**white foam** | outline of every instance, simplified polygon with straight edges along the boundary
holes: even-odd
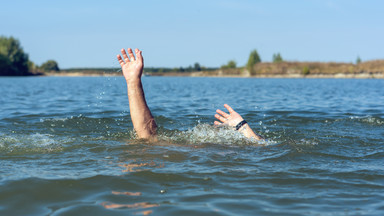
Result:
[[[230,128],[226,127],[217,127],[207,124],[199,124],[193,128],[186,131],[179,132],[169,139],[177,142],[179,141],[191,143],[195,144],[200,143],[213,143],[229,145],[266,145],[275,144],[275,142],[268,140],[263,140],[261,141],[253,139],[249,139],[245,137],[240,133]]]
[[[64,122],[71,119],[79,118],[83,117],[81,113],[80,115],[76,116],[72,116],[63,118],[43,118],[45,119],[41,118],[40,121],[41,122]]]
[[[47,152],[58,151],[62,150],[61,143],[55,140],[53,135],[36,133],[34,134],[30,134],[28,135],[22,134],[2,135],[0,139],[0,151],[11,153],[36,152]]]
[[[384,121],[374,117],[370,116],[361,117],[357,116],[354,116],[350,117],[350,119],[355,120],[355,119],[361,122],[375,125],[383,125],[384,123]]]

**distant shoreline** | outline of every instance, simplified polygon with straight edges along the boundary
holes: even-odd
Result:
[[[384,60],[374,60],[359,63],[359,64],[348,63],[322,62],[278,62],[280,63],[263,62],[255,64],[253,68],[248,69],[243,67],[237,68],[207,69],[203,69],[200,71],[194,71],[190,70],[186,71],[178,71],[177,68],[173,69],[167,68],[144,68],[144,74],[147,76],[163,76],[186,77],[223,77],[276,78],[344,78],[367,79],[373,78],[376,79],[384,79]],[[117,68],[75,68],[54,72],[48,72],[43,74],[43,76],[70,76],[74,77],[83,76],[122,76],[121,69]]]
[[[160,74],[152,75],[151,73],[151,76],[173,76],[194,77],[215,77],[242,78],[306,78],[313,79],[320,78],[318,79],[325,78],[332,78],[336,79],[340,78],[359,79],[384,79],[384,73],[378,73],[372,74],[368,73],[352,74],[339,73],[335,74],[312,74],[308,75],[296,74],[275,74],[267,75],[269,74],[251,75],[252,76],[244,75],[205,75],[202,73],[196,72],[188,75],[186,74],[181,75],[175,74]]]
[[[299,74],[272,74],[248,75],[244,75],[226,74],[228,75],[220,74],[206,74],[203,72],[192,72],[188,73],[182,72],[184,73],[147,73],[143,76],[148,76],[161,77],[159,76],[168,77],[214,77],[221,78],[219,77],[228,78],[298,78],[319,79],[323,78],[338,79],[384,79],[384,73],[366,73],[348,74],[344,73],[330,74],[311,74],[307,75]],[[57,73],[46,73],[41,76],[62,77],[117,77],[122,76],[122,74],[116,73],[92,73],[72,72],[68,73],[64,72]]]
[[[92,73],[74,72],[50,72],[48,73],[44,73],[42,76],[62,77],[104,77],[102,76],[109,77],[118,76],[122,76],[122,74],[108,73]]]

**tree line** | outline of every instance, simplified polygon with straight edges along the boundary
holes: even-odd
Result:
[[[246,66],[247,69],[252,73],[254,65],[261,62],[261,59],[256,49],[252,50],[249,56]],[[228,63],[221,66],[221,69],[233,69],[237,68],[237,64],[235,60],[229,60]],[[275,53],[277,54],[273,54],[272,58],[272,62],[275,63],[279,63],[284,61],[280,53]]]
[[[23,76],[34,75],[38,74],[42,72],[54,71],[58,71],[60,70],[57,62],[53,60],[49,60],[41,65],[39,66],[29,60],[29,57],[27,53],[25,53],[18,40],[12,37],[0,36],[0,76]]]
[[[261,62],[262,62],[260,57],[256,49],[253,49],[250,54],[246,66],[245,64],[245,68],[249,71],[250,74],[255,74],[254,67],[257,64]],[[232,60],[229,60],[227,64],[222,65],[220,68],[225,70],[226,69],[235,69],[237,68],[237,64],[236,61]],[[272,63],[280,63],[285,62],[282,57],[280,53],[274,53],[272,57]],[[304,67],[302,72],[304,75],[308,75],[310,72],[310,71],[308,67]],[[355,62],[356,65],[360,64],[362,61],[360,57],[361,56],[358,56]]]
[[[204,71],[213,71],[218,69],[219,68],[201,66],[197,61],[193,66],[191,65],[187,67],[176,67],[172,68],[162,67],[146,67],[144,68],[144,72],[149,73],[170,73],[174,72],[181,73],[195,72]]]

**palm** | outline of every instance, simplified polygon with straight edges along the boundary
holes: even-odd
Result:
[[[136,61],[133,62],[126,62],[124,66],[122,68],[123,73],[124,77],[129,78],[140,78],[142,74],[143,63]]]
[[[217,119],[221,122],[215,121],[214,124],[217,125],[227,125],[233,127],[243,120],[243,118],[228,105],[224,103],[224,107],[229,111],[229,114],[226,113],[219,109],[215,112],[217,112],[217,114],[215,114],[216,119]]]
[[[136,49],[135,50],[136,58],[132,51],[132,49],[128,48],[128,56],[125,50],[123,48],[121,51],[123,58],[119,55],[117,57],[122,69],[123,73],[124,76],[127,81],[131,81],[136,79],[140,79],[143,71],[143,68],[144,64],[142,54],[140,50]]]
[[[227,122],[229,126],[235,126],[240,122],[243,120],[241,116],[238,113],[234,112],[233,114],[232,112],[228,118],[228,121]]]

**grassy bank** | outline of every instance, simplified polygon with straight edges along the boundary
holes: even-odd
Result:
[[[170,70],[151,68],[145,68],[144,71],[145,75],[156,76],[199,76],[222,77],[273,77],[296,78],[300,77],[313,78],[384,78],[384,60],[376,60],[372,61],[368,61],[357,64],[347,63],[339,63],[331,62],[327,63],[317,62],[283,62],[277,63],[263,62],[254,65],[252,71],[249,71],[245,68],[221,69],[214,69],[198,71],[178,71],[174,69]],[[73,68],[45,74],[49,76],[121,76],[121,69],[117,68]]]
[[[197,73],[191,74],[195,76],[222,76],[259,77],[290,77],[294,78],[296,77],[319,78],[384,78],[384,60],[376,60],[372,61],[368,61],[357,64],[347,63],[337,63],[331,62],[327,63],[317,62],[290,62],[270,63],[268,62],[255,64],[252,71],[248,71],[246,68],[223,69],[215,71]]]

